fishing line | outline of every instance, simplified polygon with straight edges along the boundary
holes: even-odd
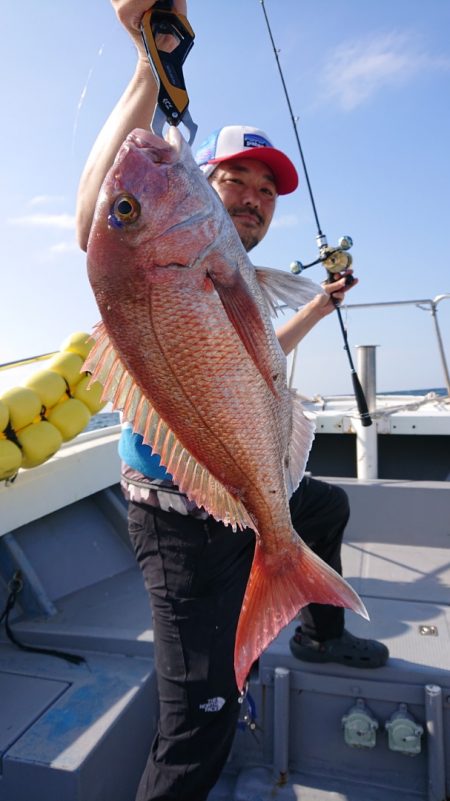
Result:
[[[343,237],[339,243],[339,247],[333,248],[328,247],[326,236],[322,232],[316,206],[297,126],[298,118],[294,116],[289,95],[278,55],[279,51],[275,44],[264,1],[260,1],[276,61],[291,119],[305,177],[309,196],[317,228],[317,234],[316,239],[320,254],[319,258],[307,265],[303,265],[299,262],[295,262],[296,267],[295,272],[299,272],[318,263],[323,263],[329,274],[329,278],[333,281],[333,273],[341,272],[351,263],[351,259],[345,252],[352,244],[351,237]],[[338,301],[331,297],[337,313],[340,327],[344,342],[344,347],[349,361],[354,392],[362,425],[367,427],[372,424],[363,390],[353,364],[346,331]],[[327,261],[333,265],[332,269],[327,269]]]
[[[71,156],[74,157],[75,143],[78,131],[78,125],[80,113],[85,100],[89,84],[92,78],[96,64],[94,64],[90,69],[85,83],[82,89],[78,103],[73,127],[72,136]],[[97,53],[97,60],[102,56],[104,47],[104,42],[100,47]]]
[[[275,57],[284,92],[288,107],[301,160],[310,199],[316,223],[319,236],[323,237],[310,181],[298,132],[297,124],[298,120],[294,115],[291,104],[280,62],[278,55],[279,51],[276,46],[273,37],[265,7],[264,0],[260,0],[268,31]]]

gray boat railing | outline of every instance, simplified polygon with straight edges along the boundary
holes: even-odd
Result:
[[[355,304],[342,304],[341,309],[344,311],[373,308],[409,306],[415,306],[420,309],[431,313],[433,320],[439,354],[443,370],[445,383],[448,395],[450,395],[450,375],[437,314],[438,308],[438,304],[443,300],[450,299],[450,292],[437,295],[434,299],[417,299],[397,301],[374,302]],[[289,387],[293,386],[294,375],[298,350],[298,346],[294,349],[289,378]],[[359,376],[361,383],[361,376]]]
[[[346,310],[355,309],[402,306],[409,305],[415,306],[420,309],[431,313],[433,320],[440,359],[442,365],[447,392],[450,396],[450,375],[437,314],[438,310],[438,304],[443,300],[450,299],[450,293],[445,293],[436,296],[434,299],[421,299],[401,301],[395,301],[355,304],[343,305],[342,308]]]

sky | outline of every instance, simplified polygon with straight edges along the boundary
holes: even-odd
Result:
[[[436,298],[450,293],[450,270],[448,262],[450,163],[450,1],[440,0],[265,0],[310,178],[321,227],[331,245],[344,234],[353,237],[353,266],[360,283],[347,296],[348,305]],[[2,243],[0,335],[0,364],[58,349],[69,333],[92,330],[99,316],[87,276],[86,257],[76,244],[74,218],[78,180],[95,137],[133,74],[135,49],[107,0],[24,0],[19,4],[7,3],[2,10],[2,59],[3,142],[1,164],[0,222]],[[287,104],[259,0],[189,0],[188,16],[197,38],[183,68],[192,116],[198,127],[194,150],[211,131],[225,124],[248,124],[261,128],[297,164],[301,185],[293,195],[280,197],[272,226],[264,241],[250,253],[253,263],[288,270],[292,260],[308,263],[316,258],[316,228]],[[431,313],[412,304],[399,307],[343,308],[343,315],[355,364],[358,345],[377,345],[377,388],[381,391],[442,387],[445,383]],[[351,393],[350,372],[336,313],[331,315],[313,330],[300,346],[293,383],[307,396]],[[440,331],[450,359],[450,297],[437,303]],[[0,392],[21,382],[23,369],[0,373]],[[326,277],[320,264],[305,273],[318,283]]]

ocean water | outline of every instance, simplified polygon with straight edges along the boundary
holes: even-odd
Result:
[[[397,390],[382,392],[378,391],[377,394],[380,395],[413,395],[422,396],[426,395],[430,393],[434,393],[440,396],[447,396],[447,391],[444,387],[440,387],[436,388],[434,387],[432,388],[419,389],[407,390]]]
[[[86,428],[85,431],[90,431],[117,425],[120,423],[120,417],[119,412],[100,412],[99,414],[93,415]]]

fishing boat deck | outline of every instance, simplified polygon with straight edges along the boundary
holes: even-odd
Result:
[[[4,604],[12,571],[20,566],[26,582],[9,620],[17,637],[28,644],[61,649],[85,656],[85,664],[73,665],[52,656],[20,651],[3,636],[0,640],[0,690],[3,697],[0,736],[2,762],[0,801],[29,801],[31,787],[33,801],[131,801],[155,730],[157,706],[153,665],[153,634],[147,597],[127,539],[125,508],[113,477],[118,474],[114,434],[108,431],[84,437],[60,451],[58,470],[50,463],[21,475],[22,482],[1,489],[0,567],[5,584],[0,585],[0,604]],[[287,627],[262,655],[251,676],[250,693],[257,730],[239,729],[229,763],[211,797],[212,801],[262,801],[273,797],[307,801],[398,801],[421,801],[429,798],[430,783],[438,792],[450,792],[450,560],[449,556],[450,482],[371,479],[335,478],[348,491],[352,512],[343,551],[344,575],[362,596],[371,617],[370,623],[348,612],[347,625],[354,634],[384,640],[392,655],[387,665],[374,671],[343,666],[300,663],[290,654],[289,644],[296,622]],[[407,733],[392,746],[386,724],[400,716]],[[438,707],[426,687],[440,688]],[[41,514],[32,513],[35,494]],[[418,752],[407,756],[410,741]],[[362,723],[353,710],[362,710]]]

